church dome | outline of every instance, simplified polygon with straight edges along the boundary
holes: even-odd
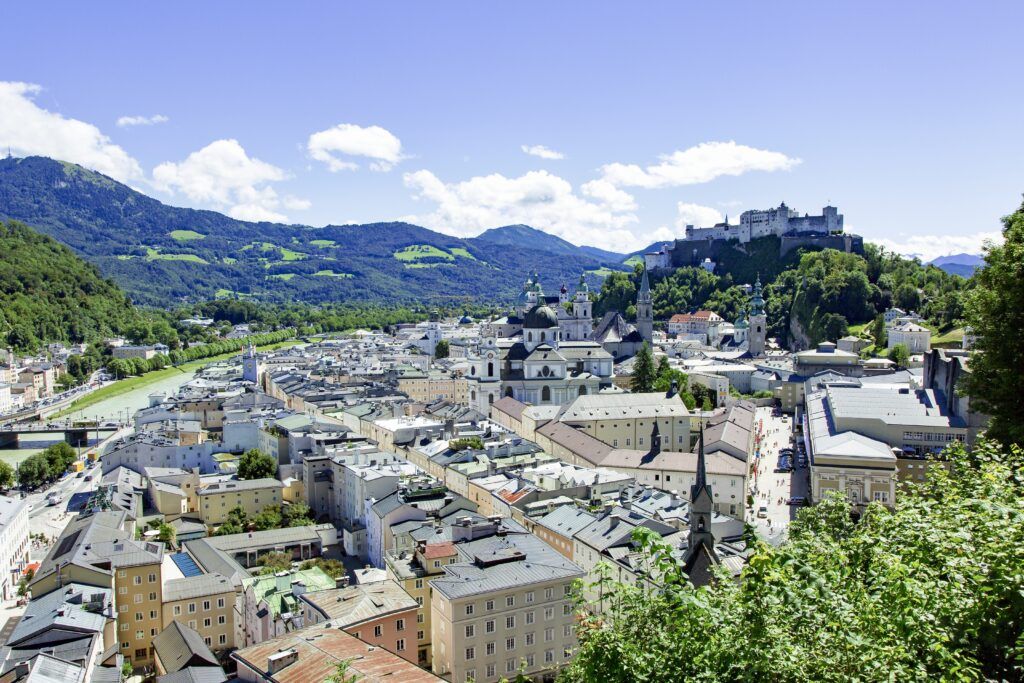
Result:
[[[735,321],[734,326],[737,329],[745,329],[749,327],[749,324],[746,319],[740,317]]]
[[[558,321],[556,313],[546,305],[539,305],[530,309],[526,314],[524,320],[524,328],[539,329],[553,328],[558,327]]]

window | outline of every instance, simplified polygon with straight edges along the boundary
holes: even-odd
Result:
[[[193,629],[196,629],[196,621],[194,620],[189,620],[188,622],[188,626]]]
[[[212,645],[212,639],[209,637],[204,637],[204,642],[208,647]]]
[[[382,636],[382,626],[377,624],[374,628],[374,637],[379,638]]]
[[[123,569],[118,571],[118,578],[126,578],[127,574],[126,570]]]
[[[398,639],[396,642],[396,650],[400,652],[405,650],[405,640],[403,639]]]
[[[226,619],[225,615],[222,615],[218,616],[218,623],[219,625],[223,625],[226,623]]]
[[[209,611],[211,607],[211,602],[207,600],[203,602],[203,610],[205,611]]]
[[[405,630],[405,620],[403,619],[398,619],[396,622],[396,629],[397,631],[401,631]]]
[[[545,620],[549,620],[553,618],[554,614],[554,609],[551,607],[547,607],[544,612],[544,616]]]
[[[189,603],[188,608],[188,612],[191,614],[196,612],[196,607],[195,603]]]
[[[506,662],[506,672],[510,673],[515,671],[516,663],[514,659],[508,659]]]
[[[148,576],[148,582],[151,583],[155,583],[156,581],[156,574],[151,572]]]
[[[136,640],[140,640],[144,638],[145,636],[144,632],[145,631],[139,630],[135,632],[135,638]]]
[[[493,633],[495,630],[495,620],[489,620],[485,622],[485,633]]]
[[[494,609],[494,601],[492,600],[487,600],[486,603],[486,611],[490,611]]]
[[[212,624],[212,620],[209,618],[205,618],[203,621],[204,628],[210,628]]]
[[[419,607],[423,607],[424,603],[424,599],[422,596],[418,596],[414,598]]]
[[[488,664],[486,669],[488,678],[493,678],[496,674],[496,668],[494,664]]]
[[[142,581],[142,577],[137,575],[133,577],[133,584],[136,585],[141,585]]]
[[[475,637],[475,627],[473,624],[465,625],[465,638],[471,638]]]
[[[510,637],[506,639],[506,650],[509,651],[515,649],[515,637]]]
[[[144,597],[140,594],[136,594],[134,597],[134,603],[138,604],[142,603]]]
[[[122,631],[128,631],[129,627],[129,624],[127,623],[122,623],[120,629]]]
[[[420,641],[424,640],[425,636],[425,632],[423,630],[419,630],[418,632],[417,630],[417,640]]]
[[[465,615],[470,616],[474,614],[474,605],[472,604],[467,604],[465,607]]]
[[[466,683],[470,683],[475,680],[475,669],[469,669],[466,673]]]
[[[118,587],[118,594],[123,595],[127,594],[127,588],[123,586],[119,586],[121,587]]]
[[[417,614],[417,623],[420,624],[424,623],[424,615],[422,612]],[[420,603],[421,605],[422,607],[422,603]]]
[[[515,628],[515,615],[510,615],[506,617],[506,628],[509,629]]]
[[[526,603],[533,603],[534,599],[534,593],[535,592],[531,591],[526,593]]]
[[[154,592],[150,592],[148,598],[151,601],[155,601],[157,598],[157,594]]]
[[[570,596],[572,591],[571,584],[566,584],[563,588],[563,592],[564,596]]]
[[[553,589],[549,587],[545,589],[545,598],[546,600],[550,600],[552,598],[553,594]]]
[[[219,608],[224,608],[225,606],[225,602],[224,598],[219,598],[217,602],[218,609]]]
[[[490,642],[486,644],[486,655],[490,656],[495,654],[496,646],[495,642]]]
[[[515,604],[515,597],[513,596],[507,596],[506,599],[506,606],[509,607],[513,607]]]
[[[525,639],[525,645],[528,647],[534,645],[535,641],[535,634],[532,632],[526,634]]]
[[[147,656],[147,652],[145,648],[135,649],[135,659],[145,659]]]
[[[554,660],[554,651],[552,650],[545,651],[544,659],[545,663],[552,663]]]
[[[422,579],[416,579],[415,582],[415,588],[418,589],[422,589],[424,584]]]
[[[534,655],[531,653],[527,655],[526,660],[526,664],[527,668],[532,668],[534,665]]]
[[[465,659],[468,661],[475,659],[475,647],[468,647],[465,651]]]
[[[156,619],[157,617],[157,613],[155,610],[151,610],[149,614],[150,619]]]
[[[549,386],[542,387],[541,398],[542,401],[551,402],[551,392]]]
[[[135,612],[135,621],[141,621],[143,618],[143,613],[139,612]]]
[[[526,613],[525,618],[525,622],[527,625],[532,624],[534,623],[534,619],[535,613],[532,611],[530,611]]]
[[[220,634],[218,640],[219,644],[223,645],[226,644],[226,635],[224,634]]]
[[[563,627],[563,636],[566,637],[571,637],[572,633],[572,625],[570,624],[564,624]]]
[[[434,568],[438,568],[442,565],[441,564],[439,560],[434,560],[433,562],[433,566]]]
[[[545,642],[549,642],[553,640],[554,636],[554,629],[549,627],[545,629],[544,638]]]

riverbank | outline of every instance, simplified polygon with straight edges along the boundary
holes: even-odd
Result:
[[[57,413],[48,417],[59,418],[82,411],[106,400],[182,375],[187,375],[215,362],[226,360],[239,355],[239,350],[188,362],[177,366],[173,366],[149,372],[141,376],[124,378],[88,394]],[[258,347],[257,351],[268,351],[297,345],[303,342],[299,340],[289,340]]]

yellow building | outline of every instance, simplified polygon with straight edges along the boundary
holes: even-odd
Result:
[[[227,521],[229,512],[238,506],[251,518],[268,506],[281,504],[283,485],[278,479],[264,478],[251,480],[233,480],[217,482],[204,487],[198,492],[200,518],[206,525],[217,526]]]
[[[97,550],[109,555],[114,572],[115,601],[117,608],[117,635],[121,655],[136,668],[152,666],[154,662],[152,640],[163,628],[162,613],[162,573],[163,545],[158,543],[124,541],[107,544]]]
[[[234,649],[234,605],[236,597],[235,590],[230,580],[216,572],[193,577],[173,579],[166,582],[163,591],[163,627],[167,628],[172,622],[177,621],[196,631],[211,650],[218,651]]]
[[[664,392],[631,394],[602,394],[581,396],[565,407],[558,415],[558,421],[577,428],[614,448],[643,450],[651,447],[650,438],[655,422],[659,425],[662,450],[687,451],[691,448],[690,435],[690,412],[678,394],[668,397]]]
[[[417,603],[416,629],[417,655],[417,662],[420,666],[429,667],[432,661],[431,648],[431,605],[432,591],[428,580],[444,575],[443,567],[457,561],[457,551],[451,541],[431,544],[420,542],[414,551],[391,551],[386,554],[385,560],[388,577],[400,585]]]

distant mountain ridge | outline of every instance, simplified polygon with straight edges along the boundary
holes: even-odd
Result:
[[[929,262],[929,265],[933,265],[943,270],[948,273],[961,276],[967,278],[971,277],[977,269],[984,265],[984,258],[976,254],[960,253],[936,258]]]
[[[239,221],[217,212],[169,206],[98,173],[74,164],[38,157],[0,159],[0,219],[16,219],[60,241],[96,265],[125,289],[135,302],[153,305],[235,296],[271,301],[339,302],[410,302],[507,301],[516,296],[529,273],[540,272],[545,286],[553,289],[561,282],[575,282],[582,273],[608,267],[622,269],[622,255],[576,245],[525,225],[492,229],[475,238],[460,239],[403,222],[317,227]],[[600,279],[590,274],[592,287]]]

